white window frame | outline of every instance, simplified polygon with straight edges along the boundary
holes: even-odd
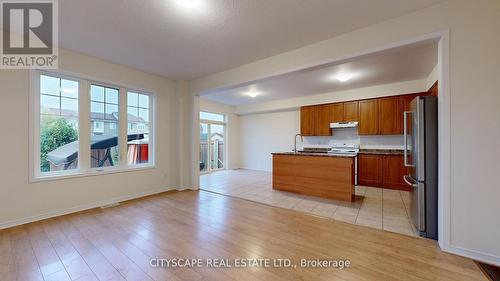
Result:
[[[93,176],[114,173],[128,172],[133,171],[156,168],[156,121],[157,94],[153,91],[136,87],[124,85],[120,83],[108,82],[75,73],[68,72],[60,70],[51,71],[41,70],[30,70],[30,96],[29,105],[30,109],[29,140],[29,175],[30,182],[34,182],[56,180],[77,177]],[[69,80],[78,81],[79,85],[79,98],[78,130],[79,138],[78,166],[76,169],[61,171],[55,171],[44,173],[40,172],[40,86],[39,84],[41,75],[51,76]],[[107,86],[119,89],[119,110],[120,118],[117,124],[119,131],[118,137],[119,153],[119,162],[117,166],[94,168],[90,167],[90,137],[91,132],[90,105],[90,85],[94,84]],[[127,163],[127,130],[128,126],[127,109],[127,91],[139,92],[150,96],[150,132],[148,148],[149,152],[149,159],[148,163],[129,165]]]

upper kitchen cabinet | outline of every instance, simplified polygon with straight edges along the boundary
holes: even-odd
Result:
[[[359,102],[357,101],[353,101],[351,102],[345,102],[344,105],[344,120],[345,122],[358,121],[358,112]]]
[[[313,106],[305,106],[300,108],[301,134],[304,136],[327,136],[331,135],[330,123],[332,122],[332,105],[317,105]]]
[[[336,103],[332,105],[332,122],[344,122],[344,103]]]
[[[300,120],[301,134],[304,136],[314,136],[315,130],[315,126],[317,115],[315,108],[315,106],[305,106],[300,108]]]
[[[345,122],[358,121],[358,101],[352,101],[354,102],[350,102],[336,103],[332,105],[332,122]]]
[[[390,97],[388,98],[383,98],[379,99],[378,103],[379,107],[379,135],[395,135],[402,134],[402,125],[401,121],[402,115],[402,97]]]
[[[330,136],[331,134],[330,124],[332,121],[332,113],[333,109],[332,105],[328,104],[326,105],[321,105],[316,107],[317,120],[315,130],[315,135],[318,136]]]
[[[359,101],[359,118],[358,133],[361,135],[377,135],[379,132],[379,99],[373,99],[367,100]]]

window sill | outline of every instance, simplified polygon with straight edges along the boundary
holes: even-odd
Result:
[[[96,176],[130,172],[147,170],[151,170],[156,168],[156,164],[143,164],[141,165],[131,166],[126,168],[118,167],[109,167],[101,169],[91,169],[87,171],[82,171],[78,170],[65,172],[55,175],[39,175],[31,178],[30,183],[44,182],[49,181],[54,181],[75,178]]]

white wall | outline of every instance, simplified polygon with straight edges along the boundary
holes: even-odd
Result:
[[[29,157],[28,153],[29,143],[29,72],[18,70],[0,70],[0,117],[2,121],[2,136],[0,140],[2,159],[0,163],[0,228],[56,214],[80,209],[138,195],[152,193],[178,186],[179,180],[177,167],[176,142],[176,83],[170,80],[106,62],[92,57],[60,49],[60,69],[112,82],[121,85],[133,86],[140,89],[148,89],[157,93],[157,123],[156,168],[147,170],[33,183],[29,183]]]
[[[240,133],[241,145],[240,150],[241,160],[241,167],[247,169],[271,171],[272,167],[272,161],[271,152],[291,151],[294,146],[293,136],[300,132],[300,118],[298,110],[281,112],[240,116]]]
[[[500,190],[493,175],[500,169],[500,149],[497,148],[500,137],[500,78],[500,52],[500,37],[498,33],[500,22],[500,0],[452,0],[396,18],[285,53],[192,81],[191,92],[199,92],[210,89],[241,84],[307,67],[338,60],[403,41],[419,37],[442,30],[449,30],[449,85],[444,85],[450,94],[450,131],[451,141],[442,149],[449,149],[450,161],[451,192],[449,196],[451,221],[449,231],[449,240],[445,245],[445,250],[500,265],[500,226],[498,222]]]
[[[226,159],[227,163],[227,169],[238,169],[240,166],[240,127],[239,116],[234,113],[235,109],[234,107],[218,103],[204,99],[200,96],[199,103],[199,107],[200,111],[203,111],[215,113],[220,113],[226,115],[227,121],[226,129],[227,137],[226,135],[227,141],[227,150],[226,148],[227,155]]]

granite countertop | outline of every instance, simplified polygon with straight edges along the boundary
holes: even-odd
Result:
[[[360,149],[359,153],[362,154],[368,154],[387,155],[403,155],[404,150],[402,149]]]
[[[284,155],[303,156],[310,156],[329,157],[338,157],[351,158],[356,157],[356,154],[342,154],[324,153],[320,153],[300,152],[297,153],[293,152],[278,152],[276,153],[272,153],[272,155]]]

